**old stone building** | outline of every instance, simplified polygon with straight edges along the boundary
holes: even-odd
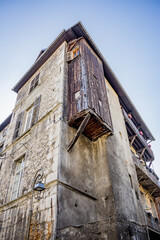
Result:
[[[12,113],[0,126],[0,178],[1,183],[0,210],[0,240],[44,239],[84,239],[88,240],[101,239],[113,240],[122,239],[126,240],[133,239],[160,239],[160,232],[159,205],[160,187],[159,178],[151,168],[154,156],[148,142],[155,140],[148,128],[93,41],[81,23],[78,23],[68,30],[62,32],[50,46],[41,52],[33,65],[13,88],[17,95],[17,99]]]

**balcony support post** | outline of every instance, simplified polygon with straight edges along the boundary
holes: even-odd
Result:
[[[132,138],[131,143],[130,141],[131,147],[134,141],[137,136],[138,135],[134,135]]]
[[[157,189],[156,187],[150,194],[152,195]]]
[[[67,149],[68,152],[70,152],[70,151],[78,139],[80,135],[84,130],[86,126],[90,119],[91,115],[92,114],[88,113],[83,120],[78,129],[75,136],[71,142],[70,143]]]
[[[145,176],[141,176],[138,180],[139,184],[140,182],[144,177]]]
[[[149,165],[149,169],[152,163],[152,161],[150,161]]]
[[[140,159],[141,159],[146,149],[147,148],[144,148],[141,153],[140,155]]]

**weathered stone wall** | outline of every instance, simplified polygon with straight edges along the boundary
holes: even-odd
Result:
[[[1,182],[1,205],[0,210],[1,214],[0,221],[0,240],[7,240],[12,239],[19,240],[26,239],[30,208],[34,211],[30,229],[32,235],[37,223],[37,234],[39,234],[39,239],[46,239],[50,236],[54,237],[56,223],[57,195],[57,170],[59,155],[60,140],[59,136],[61,124],[60,120],[62,115],[63,90],[64,74],[64,70],[66,65],[65,60],[66,45],[64,42],[56,51],[34,75],[20,90],[18,93],[18,100],[14,109],[11,121],[5,143],[5,149],[6,157],[2,164],[0,180]],[[38,118],[38,122],[30,129],[25,132],[26,111],[41,94],[41,99]],[[15,172],[16,162],[24,154],[24,168],[22,173],[18,196],[19,197],[11,202],[12,185],[13,186]],[[44,170],[44,176],[43,180],[47,189],[38,196],[34,191],[32,203],[32,190],[35,173],[42,167]],[[20,135],[17,139],[12,142],[14,130],[18,114],[22,112],[24,110],[24,115]],[[30,94],[29,92],[30,84],[32,80],[39,72],[40,74],[39,84]]]
[[[115,210],[111,185],[105,143],[106,145],[106,138],[100,139],[94,143],[92,142],[83,135],[82,134],[69,154],[66,150],[68,145],[76,133],[76,130],[70,127],[64,122],[62,122],[62,142],[60,156],[58,180],[59,178],[58,195],[57,224],[57,239],[118,239],[117,237]],[[63,237],[67,235],[67,238]]]
[[[139,185],[135,168],[132,158],[131,152],[124,120],[120,106],[118,97],[113,90],[106,81],[108,91],[108,95],[110,104],[111,115],[113,124],[113,135],[106,140],[106,146],[108,154],[108,160],[110,177],[112,185],[113,192],[116,209],[116,214],[118,226],[119,234],[119,239],[130,239],[129,234],[128,227],[133,225],[137,224],[137,234],[134,225],[133,229],[134,235],[138,235],[138,231],[141,232],[146,238],[146,232],[143,227],[145,224],[143,208],[141,202],[139,189]],[[131,176],[131,182],[129,176]]]

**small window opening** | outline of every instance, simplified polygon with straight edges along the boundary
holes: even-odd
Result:
[[[131,175],[129,173],[129,177],[132,190],[133,188],[133,184]]]
[[[75,206],[76,208],[78,206],[77,201],[76,199]]]
[[[94,79],[98,80],[96,76],[94,75],[93,74]]]
[[[36,87],[38,85],[39,79],[39,73],[32,81],[30,87],[29,93],[33,91]]]
[[[7,132],[7,128],[4,128],[3,131],[3,137],[5,137]]]
[[[100,99],[98,100],[99,104],[100,108],[102,105],[102,103]]]
[[[77,91],[75,94],[75,99],[77,100],[80,96],[80,91]]]
[[[137,199],[138,200],[139,200],[139,196],[137,191],[135,191],[135,192]]]
[[[79,55],[80,54],[79,49],[80,48],[78,48],[74,50],[73,53],[73,57],[75,57]]]
[[[0,154],[3,150],[4,144],[2,143],[0,146]]]

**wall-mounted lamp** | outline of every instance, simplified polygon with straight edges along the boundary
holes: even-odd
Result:
[[[36,191],[41,191],[45,190],[44,182],[43,184],[40,180],[37,184],[36,183],[33,189]]]
[[[34,191],[38,191],[40,192],[44,190],[45,190],[45,186],[43,182],[42,181],[44,175],[44,171],[42,168],[40,169],[36,172],[33,180],[32,191],[31,203],[29,217],[28,225],[27,234],[27,240],[31,239],[30,238],[29,236],[30,232],[30,227],[32,215],[32,205],[33,201]]]
[[[41,191],[45,190],[45,186],[43,182],[42,181],[44,173],[44,171],[42,168],[38,170],[35,175],[33,185],[33,190],[37,191]]]

